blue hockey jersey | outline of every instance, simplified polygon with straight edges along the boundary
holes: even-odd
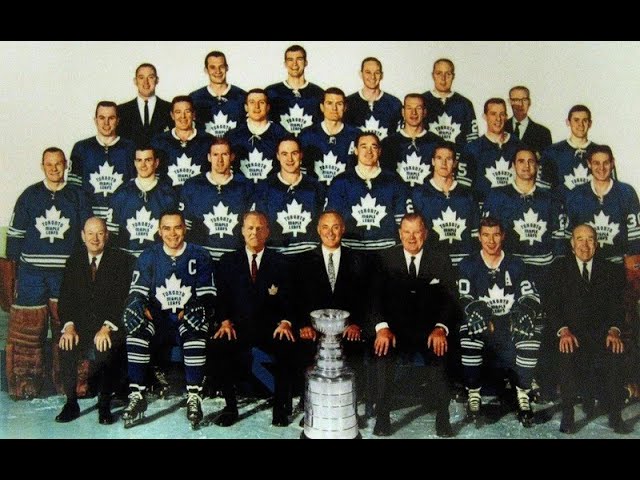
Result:
[[[269,117],[272,121],[279,124],[288,132],[297,136],[303,129],[323,120],[320,108],[324,95],[323,89],[308,81],[303,88],[297,89],[292,88],[284,81],[268,86],[265,90],[271,105]]]
[[[301,167],[303,173],[313,176],[328,186],[335,176],[344,172],[346,168],[352,167],[356,165],[354,140],[360,131],[351,125],[344,124],[342,129],[337,135],[329,135],[326,131],[322,122],[304,129],[299,136],[300,143],[304,154]]]
[[[404,182],[410,187],[425,185],[432,172],[432,157],[437,142],[441,140],[438,136],[425,130],[416,139],[408,137],[403,129],[384,139],[381,145],[382,151],[380,164],[383,169],[397,172]]]
[[[246,113],[244,109],[245,100],[247,95],[246,91],[236,86],[229,84],[227,90],[223,95],[219,96],[212,95],[207,86],[190,93],[190,96],[194,104],[196,112],[196,124],[198,128],[216,137],[221,138],[229,131],[244,123],[246,118]]]
[[[401,112],[402,106],[402,102],[396,97],[385,92],[381,92],[380,97],[372,102],[370,102],[363,97],[360,91],[351,94],[347,98],[347,108],[344,118],[345,123],[351,124],[364,132],[372,132],[376,134],[381,141],[396,132],[400,127],[402,120]]]
[[[435,96],[431,91],[423,93],[427,110],[427,115],[425,119],[425,127],[431,132],[439,136],[445,140],[454,142],[457,147],[458,157],[464,149],[465,145],[478,138],[478,130],[475,112],[472,102],[455,91],[449,96],[444,99]]]

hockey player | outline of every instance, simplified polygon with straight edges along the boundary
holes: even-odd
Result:
[[[345,117],[345,122],[358,128],[362,131],[375,133],[381,141],[396,132],[400,125],[402,104],[398,98],[381,90],[380,85],[383,78],[382,64],[376,57],[367,57],[362,61],[360,75],[363,82],[363,88],[347,97],[349,108]]]
[[[164,212],[160,219],[160,236],[163,243],[154,245],[145,250],[138,259],[135,267],[123,317],[127,333],[126,343],[130,386],[129,403],[122,414],[126,429],[134,425],[143,418],[147,407],[145,379],[146,370],[150,357],[150,342],[172,343],[179,339],[183,351],[187,394],[187,417],[194,429],[202,419],[201,395],[205,368],[207,338],[215,293],[212,262],[208,253],[202,247],[185,242],[186,227],[182,213],[177,210]]]
[[[266,89],[266,93],[272,106],[270,114],[270,118],[273,122],[278,123],[288,132],[297,136],[303,129],[321,121],[322,117],[319,106],[322,101],[323,91],[318,85],[308,82],[305,78],[305,69],[308,64],[306,51],[301,45],[292,45],[284,52],[284,64],[287,70],[287,77],[285,81],[270,85]]]
[[[175,96],[172,101],[171,116],[176,126],[171,130],[155,136],[152,140],[151,145],[157,153],[161,160],[158,172],[160,178],[168,180],[178,195],[182,186],[186,180],[207,170],[207,154],[213,137],[209,134],[194,127],[194,121],[196,117],[193,101],[189,96]]]
[[[227,82],[227,73],[229,69],[225,54],[219,51],[211,51],[205,56],[204,69],[209,78],[209,84],[195,91],[190,94],[195,107],[198,128],[216,137],[221,138],[230,130],[245,122],[245,112],[243,107],[246,95],[244,90]]]
[[[245,102],[245,110],[247,114],[246,122],[228,133],[226,137],[229,141],[233,151],[240,164],[239,169],[247,179],[257,183],[266,179],[267,175],[279,169],[274,165],[277,144],[280,139],[286,136],[286,130],[279,124],[268,120],[268,115],[271,107],[265,90],[256,88],[248,91]]]
[[[171,103],[156,96],[156,87],[159,82],[159,78],[155,65],[148,63],[143,63],[136,68],[134,82],[137,89],[137,97],[118,106],[119,121],[117,130],[119,135],[132,140],[136,146],[148,145],[154,135],[169,130],[173,124],[170,114],[171,108]]]
[[[119,120],[116,103],[109,101],[100,101],[97,105],[94,119],[97,129],[97,135],[75,143],[72,150],[70,159],[71,163],[68,179],[68,183],[80,186],[89,194],[94,215],[109,220],[109,202],[111,196],[119,186],[127,182],[135,176],[134,158],[135,154],[135,145],[132,140],[118,136],[116,130]]]
[[[336,210],[345,219],[346,229],[342,242],[346,247],[367,251],[373,251],[389,248],[397,243],[397,228],[404,214],[412,212],[411,201],[409,197],[408,188],[396,173],[385,171],[380,168],[379,161],[381,152],[379,139],[373,132],[361,132],[356,139],[357,165],[341,174],[334,179],[328,191],[326,209]]]
[[[506,118],[506,102],[500,98],[489,98],[484,105],[484,118],[487,124],[487,131],[482,137],[478,138],[467,145],[461,155],[458,167],[457,180],[464,185],[471,186],[476,201],[481,205],[492,188],[496,188],[510,184],[514,175],[511,166],[515,152],[519,148],[523,146],[521,142],[504,130]]]
[[[411,194],[414,210],[425,218],[426,224],[430,232],[427,241],[431,244],[438,244],[440,248],[448,253],[453,267],[457,267],[461,260],[477,250],[476,239],[478,235],[479,209],[473,199],[470,189],[458,183],[454,176],[457,165],[454,142],[439,141],[435,146],[431,162],[433,169],[433,177],[426,181],[424,186],[412,189]]]
[[[8,229],[7,240],[7,257],[18,263],[17,297],[10,310],[6,355],[6,369],[9,395],[14,399],[34,398],[40,394],[43,380],[44,347],[49,317],[51,322],[53,363],[52,368],[53,381],[59,393],[63,393],[59,370],[58,342],[62,326],[58,315],[57,302],[66,261],[80,241],[80,232],[84,223],[91,215],[90,201],[84,189],[64,181],[67,162],[63,151],[55,146],[43,151],[42,166],[45,179],[27,188],[17,200]]]
[[[355,162],[355,150],[354,141],[360,130],[350,125],[343,123],[343,118],[347,108],[346,97],[343,91],[336,87],[330,87],[324,91],[324,98],[320,106],[324,119],[321,123],[315,124],[303,130],[299,137],[301,146],[304,154],[301,169],[304,174],[315,176],[328,186],[337,174],[344,172],[346,168],[353,166]]]
[[[403,127],[397,132],[393,133],[382,141],[382,147],[381,168],[391,171],[396,171],[402,179],[412,190],[417,186],[427,185],[427,178],[431,172],[431,163],[435,144],[442,139],[435,134],[426,130],[423,123],[427,113],[423,97],[416,93],[411,93],[405,96],[402,109]]]
[[[606,145],[591,145],[586,155],[589,168],[592,173],[592,178],[589,182],[579,186],[569,193],[566,206],[568,218],[568,228],[565,236],[569,239],[571,230],[579,224],[587,223],[593,226],[597,232],[600,254],[612,263],[621,264],[625,256],[640,254],[640,206],[637,194],[633,188],[628,184],[617,181],[613,177],[615,161],[611,148]]]
[[[540,309],[539,297],[534,284],[527,275],[525,265],[519,258],[503,252],[505,233],[500,223],[492,217],[485,217],[480,222],[480,237],[481,251],[463,260],[459,265],[460,277],[458,282],[460,301],[464,311],[464,320],[460,327],[460,338],[464,383],[468,393],[467,413],[469,419],[478,420],[481,408],[481,371],[486,351],[490,351],[497,367],[507,370],[510,380],[515,384],[519,419],[523,426],[532,427],[533,415],[529,399],[533,372],[537,362],[537,354],[540,346],[538,320]]]
[[[459,156],[464,150],[465,145],[478,138],[478,130],[474,108],[472,102],[457,92],[452,91],[452,84],[455,77],[455,68],[452,60],[441,58],[434,62],[432,72],[434,86],[433,90],[424,93],[425,103],[427,111],[426,123],[429,131],[439,136],[445,140],[454,142]]]
[[[135,167],[137,171],[136,177],[120,187],[111,198],[111,206],[112,216],[107,225],[111,234],[111,245],[138,258],[144,249],[155,243],[155,236],[158,230],[159,215],[166,210],[178,208],[178,200],[175,192],[167,182],[156,177],[156,172],[159,165],[159,159],[152,147],[148,145],[142,145],[135,150]]]
[[[314,177],[302,174],[300,166],[303,156],[299,141],[292,135],[279,141],[277,148],[277,158],[280,164],[280,172],[269,176],[267,180],[258,185],[256,193],[256,209],[266,214],[272,227],[272,233],[268,246],[285,255],[297,255],[314,249],[318,244],[315,232],[318,218],[323,209],[325,198],[325,188]]]
[[[538,185],[544,188],[552,188],[559,196],[565,203],[569,192],[578,186],[591,181],[591,176],[587,166],[586,154],[588,147],[597,145],[588,139],[588,133],[592,125],[592,119],[590,109],[583,105],[574,105],[569,111],[566,123],[571,133],[568,139],[553,144],[542,152],[540,163],[540,173],[538,181]]]
[[[235,159],[228,140],[224,138],[215,138],[212,143],[208,156],[211,167],[210,171],[192,178],[185,183],[181,193],[181,202],[184,206],[184,212],[187,228],[187,240],[202,246],[208,251],[213,261],[218,261],[224,253],[233,251],[241,246],[240,234],[240,223],[243,213],[253,208],[254,196],[254,183],[248,180],[238,171],[232,172],[232,165]]]

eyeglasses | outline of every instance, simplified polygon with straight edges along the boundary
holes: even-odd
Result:
[[[511,98],[509,99],[511,103],[527,103],[531,100],[527,97],[523,98]]]

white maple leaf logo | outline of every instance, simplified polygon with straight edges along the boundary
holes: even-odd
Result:
[[[357,222],[357,227],[361,226],[365,226],[368,231],[373,227],[380,228],[380,221],[387,215],[385,206],[376,204],[376,198],[367,193],[365,197],[361,197],[360,205],[356,205],[352,207],[352,215]]]
[[[218,235],[220,239],[225,235],[233,236],[233,230],[238,223],[238,215],[233,213],[229,213],[229,209],[220,201],[218,205],[213,207],[213,212],[204,215],[204,224],[209,228],[209,235]]]
[[[60,239],[64,239],[64,233],[70,228],[70,220],[61,216],[61,211],[57,210],[55,206],[52,206],[49,210],[45,210],[45,216],[36,217],[36,228],[40,233],[40,239],[49,238],[49,242],[53,243],[56,238]]]
[[[292,203],[288,204],[285,211],[281,211],[277,213],[277,221],[283,228],[282,234],[292,233],[293,237],[296,238],[298,233],[305,234],[307,225],[311,222],[311,213],[302,210],[303,205],[298,203],[294,198]]]
[[[240,169],[247,179],[253,180],[256,184],[260,180],[266,179],[267,175],[272,169],[273,160],[263,158],[263,154],[255,148],[249,155],[248,159],[242,159],[240,162]]]
[[[346,164],[337,161],[337,157],[331,150],[328,153],[323,155],[323,160],[315,162],[314,170],[320,181],[324,181],[329,185],[335,176],[345,171]]]
[[[437,121],[429,123],[429,131],[439,136],[446,141],[456,142],[455,140],[461,131],[461,124],[453,122],[453,118],[446,113],[444,113],[437,117]]]
[[[514,223],[514,230],[520,235],[520,241],[527,242],[528,240],[530,247],[536,242],[542,242],[542,238],[547,230],[547,222],[539,219],[539,215],[530,208],[524,215],[523,219],[515,220]]]
[[[620,227],[618,223],[613,222],[609,222],[610,216],[606,215],[601,210],[600,214],[594,215],[594,222],[588,222],[597,232],[597,238],[600,248],[605,244],[612,245],[614,244],[614,239],[620,231]]]
[[[496,162],[494,167],[485,168],[485,177],[491,182],[491,188],[494,188],[508,185],[513,181],[514,173],[509,164],[502,156]]]
[[[380,126],[379,121],[372,116],[366,120],[364,125],[360,127],[360,130],[364,132],[370,132],[375,133],[380,141],[381,141],[388,136],[388,129],[384,127]]]
[[[156,298],[161,304],[161,310],[170,310],[175,314],[177,309],[183,309],[186,304],[192,295],[190,287],[181,285],[181,280],[176,277],[175,273],[173,273],[170,278],[165,280],[165,286],[159,286],[156,290]]]
[[[168,175],[172,180],[172,185],[175,186],[181,185],[190,178],[200,173],[200,167],[192,164],[192,157],[187,157],[186,153],[184,153],[176,159],[176,164],[168,166]]]
[[[297,104],[290,108],[288,113],[280,116],[280,123],[287,131],[297,136],[303,128],[307,127],[312,125],[312,115],[305,114],[304,109]]]
[[[564,184],[569,190],[573,190],[576,187],[590,181],[592,177],[588,170],[588,168],[581,164],[573,169],[573,173],[568,175],[564,175]]]
[[[488,290],[488,296],[479,297],[480,299],[489,305],[494,315],[503,315],[509,313],[514,303],[514,294],[505,294],[503,289],[496,284]]]
[[[159,224],[159,220],[151,217],[152,212],[147,210],[144,206],[136,212],[135,217],[127,219],[127,229],[130,235],[131,241],[138,240],[139,244],[142,244],[145,240],[154,241],[154,236],[158,229]]]
[[[431,169],[430,165],[421,163],[422,156],[418,156],[415,152],[410,155],[405,155],[405,161],[399,162],[397,166],[397,172],[405,182],[410,184],[411,188],[417,183],[423,186],[425,178],[429,175]]]
[[[454,240],[461,241],[462,239],[461,235],[467,227],[466,226],[466,219],[458,218],[456,213],[448,206],[446,210],[441,212],[442,214],[440,218],[433,220],[433,230],[438,233],[440,241],[448,241],[451,245]]]
[[[123,175],[114,171],[114,167],[110,165],[106,160],[103,165],[99,166],[99,171],[90,174],[89,182],[94,188],[94,192],[97,194],[102,193],[104,197],[114,192],[123,182]]]
[[[205,130],[209,133],[216,137],[221,138],[230,130],[236,128],[237,122],[228,119],[228,116],[221,111],[213,116],[212,121],[205,123]]]

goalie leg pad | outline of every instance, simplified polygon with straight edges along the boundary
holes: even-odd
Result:
[[[6,312],[8,312],[15,299],[16,287],[16,266],[15,261],[5,258],[0,258],[0,308]]]
[[[41,391],[43,380],[43,362],[44,352],[43,345],[46,333],[47,319],[47,306],[29,307],[12,306],[10,310],[8,334],[6,349],[6,370],[9,394],[14,399],[25,399],[37,397]]]

